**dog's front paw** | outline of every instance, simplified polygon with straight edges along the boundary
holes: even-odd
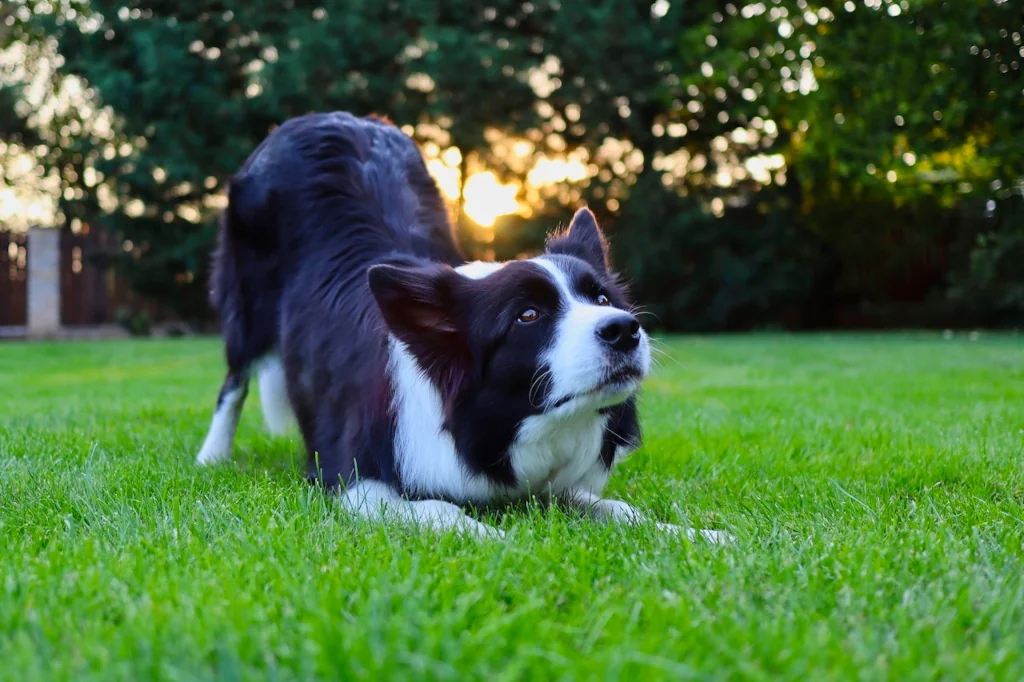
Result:
[[[496,540],[501,539],[505,537],[505,532],[498,528],[477,521],[467,517],[465,522],[459,524],[459,530],[467,534],[471,534],[481,538]]]
[[[692,541],[698,535],[705,541],[713,545],[730,545],[735,544],[736,540],[735,536],[725,531],[720,531],[703,529],[699,531],[695,531],[695,529],[688,529],[688,536]]]
[[[729,545],[735,543],[735,537],[728,532],[702,529],[700,530],[664,523],[656,523],[659,530],[677,535],[684,535],[689,541],[694,541],[699,537],[710,544],[717,545]]]

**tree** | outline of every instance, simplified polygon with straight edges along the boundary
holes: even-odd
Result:
[[[1009,3],[927,0],[901,4],[878,1],[864,5],[833,2],[834,19],[817,27],[818,89],[798,113],[806,131],[796,130],[787,157],[800,174],[807,220],[842,254],[846,267],[841,287],[881,298],[896,296],[922,297],[945,285],[951,266],[969,251],[985,221],[986,202],[1005,199],[1024,176],[1024,145],[1014,133],[1024,122],[1020,104],[1023,84],[1020,72],[1020,12]]]
[[[281,0],[259,2],[139,1],[125,5],[98,0],[89,4],[94,23],[69,22],[65,13],[36,18],[31,30],[56,37],[62,77],[75,77],[88,85],[87,101],[111,113],[109,132],[71,130],[69,135],[52,134],[48,164],[57,168],[77,205],[66,207],[66,219],[102,220],[106,227],[123,236],[125,251],[118,266],[139,293],[163,301],[181,316],[198,317],[205,315],[205,267],[226,182],[274,125],[305,112],[344,109],[360,114],[381,113],[417,134],[416,124],[431,123],[468,154],[486,155],[485,129],[506,120],[513,129],[531,116],[534,100],[522,72],[535,57],[519,44],[492,43],[481,29],[489,11],[472,2],[378,2],[370,0],[305,3]],[[504,3],[501,12],[518,13],[524,3]]]
[[[125,239],[120,266],[141,293],[163,300],[185,317],[205,316],[205,265],[226,181],[274,124],[307,111],[336,109],[386,114],[412,134],[456,168],[462,186],[473,169],[486,168],[519,181],[535,214],[469,245],[471,253],[514,256],[532,247],[574,204],[585,200],[603,215],[618,255],[668,325],[710,328],[754,326],[807,317],[785,311],[835,307],[822,293],[856,304],[944,296],[951,283],[964,308],[984,289],[986,300],[1008,301],[992,284],[1004,280],[1015,250],[1013,199],[1023,176],[1019,9],[999,0],[789,0],[527,1],[411,0],[407,2],[262,0],[97,2],[78,5],[23,0],[23,6],[50,13],[34,17],[18,9],[12,25],[23,41],[56,50],[53,87],[81,87],[80,103],[43,120],[32,112],[6,116],[0,101],[0,126],[24,138],[61,183],[61,212],[67,222],[101,220]],[[536,165],[559,162],[564,172],[547,185],[529,179]],[[668,255],[679,267],[658,265]]]
[[[992,259],[1016,253],[1019,238],[994,236],[1013,223],[1015,210],[997,208],[1019,191],[1024,173],[1024,148],[1014,131],[1022,128],[1020,10],[1005,2],[788,1],[655,3],[648,18],[644,6],[608,0],[572,16],[572,25],[553,31],[566,38],[557,48],[563,85],[549,99],[559,117],[583,104],[579,143],[595,148],[604,135],[633,143],[645,162],[610,191],[609,207],[622,205],[620,233],[640,289],[657,301],[662,318],[697,320],[697,325],[733,326],[727,315],[700,321],[680,292],[738,291],[775,290],[789,293],[751,317],[747,294],[734,296],[738,318],[763,323],[798,298],[792,285],[804,288],[804,308],[905,300],[918,304],[929,296],[941,296],[980,234]],[[700,260],[698,268],[652,266],[665,252],[666,240],[683,250],[671,255],[677,264]],[[730,280],[703,285],[694,280],[715,277],[710,261],[732,262]],[[978,287],[960,286],[961,320],[977,319],[965,292]],[[666,192],[644,176],[660,172]],[[768,229],[781,218],[793,224],[788,230]],[[992,262],[985,272],[1005,273],[1009,269]],[[746,242],[729,238],[736,229],[745,230]],[[822,289],[833,291],[833,300],[818,301]],[[977,276],[989,287],[1002,277]],[[817,277],[821,271],[832,271],[831,284]],[[718,223],[700,217],[707,212],[723,217]]]
[[[49,26],[64,62],[60,72],[88,82],[90,94],[112,112],[111,136],[75,134],[53,147],[74,150],[81,167],[67,178],[70,187],[93,205],[80,207],[82,220],[101,217],[106,227],[125,238],[121,269],[139,293],[164,301],[181,316],[205,316],[205,267],[225,183],[273,125],[292,115],[347,104],[356,110],[398,108],[391,75],[385,67],[405,38],[402,12],[388,12],[379,3],[346,3],[346,7],[302,8],[290,2],[138,2],[127,5],[99,1],[90,4],[98,25],[83,26],[51,21]],[[346,19],[328,24],[327,13],[334,9]]]

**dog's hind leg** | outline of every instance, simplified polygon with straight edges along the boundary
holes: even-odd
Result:
[[[228,372],[218,396],[216,409],[207,435],[196,459],[197,463],[201,465],[212,464],[230,459],[235,435],[248,389],[248,376],[247,371]]]
[[[279,282],[275,252],[274,212],[267,193],[255,177],[243,173],[232,180],[229,190],[229,204],[222,216],[211,282],[210,300],[220,317],[228,370],[218,397],[216,410],[207,437],[196,459],[199,464],[212,464],[229,458],[252,372],[259,366],[259,360],[271,353],[276,343]]]
[[[259,397],[265,424],[269,432],[274,435],[281,435],[287,432],[295,422],[291,405],[289,401],[286,376],[281,359],[276,353],[267,356],[259,364]]]

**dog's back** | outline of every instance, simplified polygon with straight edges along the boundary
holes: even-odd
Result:
[[[215,260],[211,301],[222,317],[230,364],[244,364],[262,357],[277,345],[279,330],[279,303],[286,283],[318,269],[312,266],[328,258],[333,269],[362,270],[385,257],[406,255],[456,265],[461,262],[446,216],[444,204],[414,142],[393,125],[375,118],[358,118],[346,113],[311,114],[290,120],[278,128],[256,149],[230,184],[229,205],[222,218]],[[362,276],[353,286],[365,286]]]

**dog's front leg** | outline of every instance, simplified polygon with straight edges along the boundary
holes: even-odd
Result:
[[[439,500],[409,500],[399,495],[389,486],[379,481],[364,480],[355,484],[340,494],[340,501],[345,509],[364,518],[375,519],[393,520],[405,523],[421,524],[437,530],[452,530],[474,534],[485,537],[501,537],[505,534],[498,529],[479,522],[471,518],[457,505]]]
[[[585,489],[573,489],[563,497],[568,503],[580,509],[596,520],[613,523],[635,525],[649,522],[648,518],[632,505],[622,501],[603,498]],[[699,530],[700,537],[712,544],[729,544],[735,539],[725,531]],[[698,531],[692,528],[686,528],[666,523],[656,522],[656,526],[659,530],[679,534],[685,534],[688,539],[692,541],[698,536]]]

